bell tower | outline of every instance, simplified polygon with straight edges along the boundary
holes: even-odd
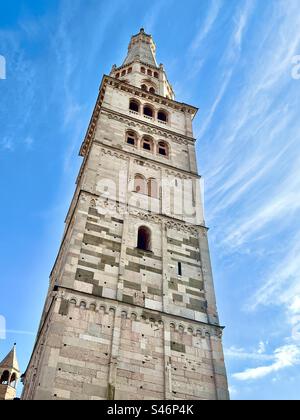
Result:
[[[15,399],[16,395],[16,389],[17,385],[20,375],[19,367],[16,354],[16,344],[8,354],[2,361],[0,364],[0,400],[11,400]]]
[[[109,399],[113,400],[132,399],[228,399],[228,391],[222,346],[222,328],[219,324],[210,261],[206,227],[204,222],[192,124],[198,108],[177,101],[163,65],[157,65],[155,44],[151,36],[142,29],[131,38],[126,59],[121,66],[113,66],[110,75],[104,75],[100,86],[99,95],[80,151],[83,161],[77,180],[75,193],[67,216],[63,240],[51,274],[49,290],[32,356],[24,378],[23,399]]]

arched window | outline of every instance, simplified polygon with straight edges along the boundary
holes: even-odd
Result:
[[[146,180],[144,176],[140,174],[136,174],[135,177],[134,191],[137,193],[146,194],[146,189],[147,185],[146,184]]]
[[[147,75],[152,76],[152,72],[149,68],[147,71]]]
[[[71,305],[75,305],[76,307],[76,303],[77,303],[75,299],[71,299],[70,302]]]
[[[153,118],[153,114],[154,114],[153,110],[149,105],[145,105],[147,106],[144,106],[143,112],[145,116],[147,116]]]
[[[169,148],[168,144],[162,141],[158,143],[158,154],[163,156],[168,157],[169,155]]]
[[[151,251],[151,232],[149,228],[144,226],[141,226],[138,231],[138,235],[137,246],[139,249],[147,251]]]
[[[148,91],[147,85],[143,84],[141,85],[141,89],[144,91]]]
[[[145,74],[146,72],[145,68],[143,67],[141,67],[141,73]]]
[[[147,192],[149,197],[156,198],[158,197],[158,185],[156,179],[152,178],[150,178],[147,183]]]
[[[139,103],[135,100],[130,100],[129,107],[130,110],[135,112],[139,112]]]
[[[17,377],[16,379],[16,375],[17,374],[13,373],[10,380],[10,386],[14,388],[16,387],[16,381]]]
[[[115,77],[118,79],[120,77],[120,73],[116,73]]]
[[[153,94],[157,93],[156,92],[154,88],[152,87],[150,87],[149,92]]]
[[[82,309],[86,309],[86,302],[82,301],[80,303],[80,308]]]
[[[143,137],[141,144],[142,149],[152,152],[153,150],[153,140],[149,137]]]
[[[159,121],[167,122],[168,120],[167,113],[165,111],[161,110],[159,111],[158,112],[157,117]]]
[[[123,70],[121,74],[121,76],[125,76],[126,74],[126,70]]]
[[[0,379],[0,384],[7,385],[8,385],[9,381],[9,370],[8,372],[7,370],[3,372]]]
[[[136,134],[132,131],[128,131],[126,134],[126,143],[133,146],[136,146]]]
[[[159,76],[158,72],[154,72],[154,77],[158,79],[159,77]]]
[[[127,74],[130,74],[132,71],[132,67],[130,67],[129,69],[128,67]]]

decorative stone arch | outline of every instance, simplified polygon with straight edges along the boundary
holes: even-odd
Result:
[[[81,301],[79,306],[81,310],[82,309],[86,309],[87,307],[87,305],[85,301]]]
[[[96,304],[95,303],[91,303],[89,306],[89,310],[91,310],[93,312],[97,311],[96,310]]]

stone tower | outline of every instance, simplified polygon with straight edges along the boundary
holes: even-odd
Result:
[[[87,132],[80,151],[83,161],[77,180],[77,187],[67,216],[64,236],[50,279],[50,286],[33,353],[24,380],[23,399],[156,399],[228,399],[228,391],[222,346],[222,332],[217,313],[207,238],[207,229],[204,224],[192,126],[197,108],[177,101],[163,66],[157,64],[155,56],[156,48],[151,36],[142,30],[130,40],[128,54],[122,66],[113,66],[110,75],[103,77],[99,94]]]
[[[0,364],[0,400],[11,400],[15,399],[16,395],[16,389],[17,385],[20,375],[19,367],[16,354],[16,345],[12,349]]]

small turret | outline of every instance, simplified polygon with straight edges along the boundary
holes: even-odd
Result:
[[[14,344],[13,348],[3,360],[0,364],[0,400],[13,400],[16,396],[16,390],[18,381],[20,376],[20,372],[16,352],[16,344]]]

